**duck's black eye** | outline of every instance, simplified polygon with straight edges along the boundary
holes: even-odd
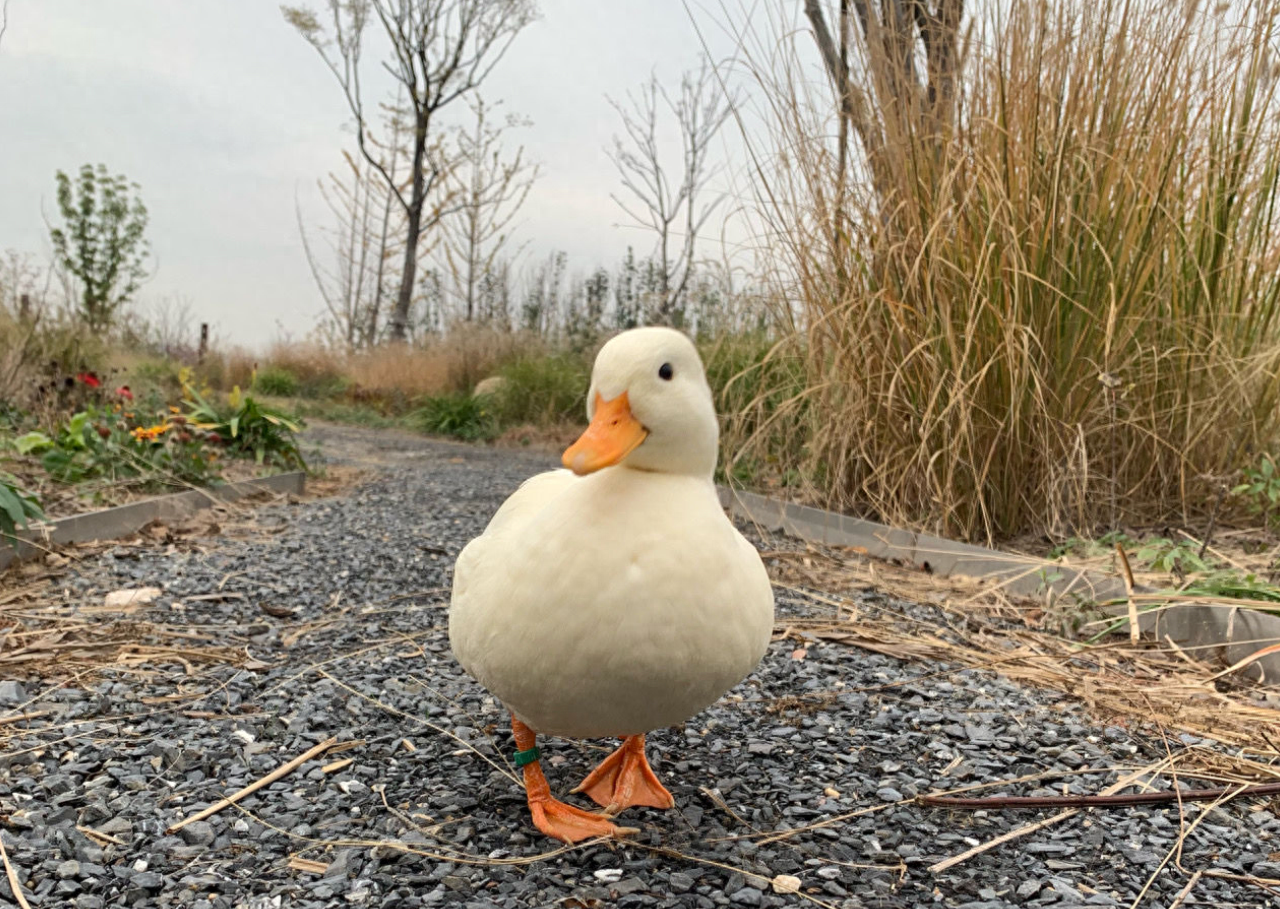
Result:
[[[673,377],[674,373],[672,365],[669,363],[663,363],[660,367],[658,373],[660,378],[666,381],[670,381]]]

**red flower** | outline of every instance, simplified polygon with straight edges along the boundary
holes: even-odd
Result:
[[[124,385],[116,390],[116,395],[126,400],[130,401],[134,401],[134,396],[128,386]]]
[[[101,382],[93,372],[85,372],[77,375],[76,379],[83,384],[93,388],[97,388],[101,386]]]

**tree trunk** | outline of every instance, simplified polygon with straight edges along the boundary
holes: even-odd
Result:
[[[416,272],[418,247],[421,231],[422,212],[425,201],[425,180],[423,171],[426,149],[426,118],[419,114],[416,124],[412,159],[412,193],[407,212],[406,243],[400,290],[390,325],[390,340],[400,344],[406,340]]]
[[[416,253],[421,231],[421,217],[422,203],[410,207],[407,219],[406,246],[399,293],[390,325],[390,338],[393,342],[400,343],[406,341],[409,315],[413,296],[413,286],[416,276],[417,257]]]

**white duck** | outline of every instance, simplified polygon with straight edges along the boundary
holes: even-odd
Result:
[[[646,762],[643,736],[650,730],[680,724],[715,701],[752,671],[767,649],[773,622],[773,592],[757,550],[736,531],[721,509],[712,480],[718,449],[718,427],[711,394],[696,348],[682,333],[666,328],[641,328],[619,334],[597,356],[588,395],[589,428],[562,456],[566,468],[531,477],[501,506],[484,532],[464,549],[456,562],[449,620],[450,643],[460,664],[509,708],[534,825],[545,834],[568,842],[635,831],[612,824],[612,814],[628,806],[674,807],[674,800]],[[537,733],[577,738],[622,737],[624,743],[577,787],[607,809],[602,816],[553,799],[538,762]]]

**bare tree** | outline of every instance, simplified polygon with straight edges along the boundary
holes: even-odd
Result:
[[[533,266],[527,271],[524,281],[519,327],[537,334],[547,335],[562,324],[566,297],[565,283],[567,256],[563,251],[551,251],[545,260]]]
[[[629,95],[625,105],[609,100],[621,118],[627,141],[616,136],[609,154],[620,173],[628,198],[612,197],[633,220],[658,234],[653,258],[659,270],[659,297],[653,317],[662,322],[671,323],[683,309],[686,292],[694,271],[698,235],[723,197],[719,196],[704,204],[701,199],[715,170],[709,163],[709,145],[732,110],[732,99],[723,94],[708,61],[704,57],[698,70],[682,75],[679,94],[673,99],[652,75],[637,95]],[[682,155],[679,174],[674,180],[664,162],[658,134],[660,107],[671,113],[679,130]]]
[[[501,142],[503,133],[523,122],[510,116],[497,126],[492,122],[492,110],[478,95],[469,101],[475,125],[459,132],[452,182],[456,183],[450,194],[456,201],[456,213],[443,220],[443,253],[455,293],[460,302],[464,320],[470,322],[485,315],[477,306],[483,283],[506,252],[510,239],[510,228],[537,177],[538,167],[525,160],[523,147],[517,148],[512,158],[503,160]]]
[[[299,227],[307,260],[328,312],[322,330],[333,340],[352,350],[377,343],[384,300],[392,295],[386,268],[388,260],[399,254],[404,216],[379,174],[363,160],[344,152],[345,173],[332,173],[319,184],[321,195],[333,216],[333,226],[321,229],[330,252],[322,261],[298,212]],[[391,148],[385,161],[388,173],[396,173],[399,148]]]
[[[159,350],[167,356],[175,356],[194,352],[193,340],[197,320],[192,301],[183,294],[172,294],[151,300],[143,313],[138,314],[137,325],[130,324],[130,329],[141,335],[139,339]]]
[[[956,111],[956,76],[961,57],[959,39],[964,0],[839,0],[837,36],[832,35],[822,0],[805,0],[804,8],[825,67],[833,83],[839,117],[838,177],[842,187],[847,177],[849,143],[856,135],[878,196],[887,206],[904,177],[904,155],[900,153],[916,139],[931,151],[938,151],[950,131]],[[859,52],[851,56],[854,43]],[[852,34],[857,19],[857,35]]]
[[[8,6],[9,0],[3,0],[0,4],[0,41],[2,41],[8,26]]]
[[[0,259],[0,312],[6,311],[16,316],[30,315],[31,300],[32,294],[36,293],[42,273],[41,267],[37,265],[33,255],[8,248]],[[22,301],[24,297],[28,299],[27,312],[23,312]],[[41,308],[42,299],[38,299],[37,308]]]
[[[330,25],[326,30],[315,11],[305,7],[282,6],[285,18],[315,50],[338,81],[356,122],[357,146],[368,163],[381,175],[405,214],[405,245],[398,297],[391,317],[390,337],[400,342],[406,338],[415,285],[420,235],[434,227],[449,207],[436,193],[449,170],[439,132],[437,115],[445,107],[478,87],[497,64],[518,32],[532,20],[537,10],[532,0],[327,0]],[[410,133],[409,172],[407,181],[389,174],[376,152],[361,85],[362,51],[369,24],[379,26],[392,51],[381,67],[394,78],[405,99],[403,114]]]

